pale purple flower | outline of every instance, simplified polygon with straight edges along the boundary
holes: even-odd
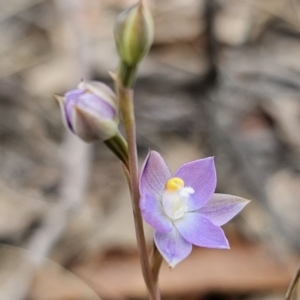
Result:
[[[140,178],[140,195],[141,193],[140,206],[143,217],[154,229],[154,240],[159,251],[172,268],[189,255],[192,249],[192,245],[209,248],[228,249],[229,245],[224,233],[220,226],[226,223],[238,213],[249,201],[235,196],[222,194],[214,194],[216,186],[216,173],[213,156],[187,163],[180,167],[173,176],[160,154],[154,151],[150,151],[142,170]]]
[[[106,85],[100,82],[83,82],[78,85],[77,89],[72,90],[67,92],[63,97],[57,96],[56,97],[60,105],[64,122],[67,128],[77,135],[86,142],[90,142],[98,140],[106,140],[112,137],[117,133],[118,127],[118,116],[116,102],[116,97],[113,91]]]

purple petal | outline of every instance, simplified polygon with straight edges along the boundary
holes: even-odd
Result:
[[[75,105],[79,102],[81,95],[82,95],[86,92],[84,90],[80,89],[74,89],[76,90],[72,90],[66,93],[65,94],[64,108],[65,118],[67,124],[70,129],[74,132],[74,127],[72,123],[72,121],[74,113],[74,105]]]
[[[159,200],[157,199],[152,195],[148,193],[141,195],[140,204],[140,206],[143,218],[144,218],[147,223],[148,223],[158,231],[163,232],[167,232],[171,231],[173,227],[172,223],[167,217],[164,212],[161,204]]]
[[[91,81],[89,82],[83,82],[78,86],[80,86],[84,89],[88,90],[91,93],[97,96],[107,102],[111,104],[116,104],[116,95],[110,87],[103,83],[98,81]]]
[[[69,123],[69,121],[67,117],[66,109],[65,104],[65,98],[62,96],[56,94],[55,96],[54,94],[55,99],[58,101],[60,108],[62,116],[62,119],[64,124],[66,128],[72,131],[73,131]]]
[[[173,268],[190,254],[192,250],[192,244],[186,241],[179,233],[177,229],[174,226],[172,231],[168,233],[164,233],[156,231],[154,235],[154,240],[158,249],[163,257],[167,262],[169,266]]]
[[[154,151],[150,151],[145,161],[141,172],[140,179],[140,194],[148,193],[152,194],[156,199],[160,199],[164,190],[167,180],[171,178],[172,175],[168,167],[163,159],[158,152]]]
[[[80,100],[77,105],[79,107],[83,110],[87,110],[101,118],[106,119],[114,119],[116,115],[116,111],[115,107],[114,107],[107,102],[102,100],[102,99],[97,96],[93,94],[85,94],[80,97]]]
[[[71,90],[67,92],[66,92],[64,96],[67,98],[74,98],[74,97],[76,98],[77,96],[82,94],[86,92],[85,89],[73,89],[75,90]]]
[[[100,139],[104,141],[112,137],[116,134],[117,130],[117,123],[110,119],[102,118],[91,110],[87,108],[83,110],[78,104],[74,109],[73,119],[72,120],[74,131],[80,138],[87,142],[92,142],[96,140]]]
[[[188,204],[189,211],[194,211],[204,206],[211,198],[215,190],[216,186],[216,173],[214,161],[214,157],[210,157],[198,160],[185,164],[178,169],[174,176],[179,177],[183,179],[186,187],[192,187],[196,193],[190,196]]]
[[[176,227],[185,240],[193,244],[198,246],[210,248],[218,248],[220,249],[229,248],[228,242],[223,231],[220,227],[215,225],[206,217],[196,212],[191,212],[185,214],[182,218],[175,221],[174,223]]]
[[[214,194],[209,202],[203,207],[196,212],[198,212],[204,215],[211,220],[214,224],[218,226],[222,226],[230,220],[244,208],[249,202],[248,200],[236,196],[223,194]]]

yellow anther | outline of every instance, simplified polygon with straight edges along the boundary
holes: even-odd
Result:
[[[171,191],[175,191],[179,190],[179,189],[184,187],[184,182],[181,178],[177,177],[172,177],[174,178],[169,179],[166,184],[165,187],[165,189]]]

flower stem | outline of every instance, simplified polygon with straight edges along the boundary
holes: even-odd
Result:
[[[120,77],[123,87],[128,88],[130,88],[134,86],[135,80],[135,76],[137,67],[135,66],[130,66],[125,63],[126,62],[121,61],[119,71],[120,69],[119,73]]]
[[[155,242],[153,242],[153,246],[151,258],[151,271],[153,279],[153,282],[156,294],[157,299],[160,299],[160,295],[158,283],[160,269],[162,264],[163,258],[156,246]]]
[[[104,141],[104,142],[109,149],[118,157],[127,168],[129,168],[128,161],[128,148],[126,140],[123,137],[120,133],[121,132],[117,132],[117,134],[113,137],[109,139]]]
[[[294,293],[296,289],[297,285],[300,280],[300,263],[295,274],[288,288],[287,292],[285,296],[285,300],[291,300]]]
[[[150,266],[144,233],[142,216],[139,205],[140,195],[139,191],[138,172],[138,160],[136,142],[136,133],[133,98],[133,90],[129,88],[125,88],[122,83],[118,79],[117,85],[120,108],[124,124],[128,145],[129,166],[130,186],[132,203],[134,220],[137,242],[141,266],[144,280],[148,289],[150,300],[160,300],[157,297],[157,293],[154,287]]]

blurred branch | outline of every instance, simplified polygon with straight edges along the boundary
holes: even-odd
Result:
[[[4,282],[0,288],[0,298],[8,300],[21,300],[26,298],[34,273],[35,269],[39,267],[64,232],[68,222],[76,211],[82,204],[84,197],[90,165],[90,147],[82,142],[75,136],[68,132],[61,148],[61,161],[63,165],[63,177],[60,200],[54,205],[45,218],[41,227],[36,231],[27,245],[27,249],[31,252],[30,256],[24,254],[24,263],[23,267],[16,270],[9,279]],[[88,77],[88,71],[82,69],[87,66],[86,59],[86,52],[83,33],[81,27],[78,16],[83,2],[71,0],[58,0],[57,3],[62,15],[62,19],[66,22],[67,32],[72,38],[72,45],[66,45],[69,51],[69,55],[73,58],[77,71],[72,73],[70,69],[70,85],[74,85],[78,80],[77,76],[81,73]]]
[[[299,264],[297,269],[291,282],[288,288],[287,292],[285,296],[285,300],[291,300],[300,279],[300,264]]]
[[[208,101],[204,101],[200,102],[200,109],[204,112],[203,114],[208,130],[205,137],[212,152],[217,156],[221,153],[227,156],[232,166],[236,168],[240,172],[241,182],[246,189],[255,199],[259,200],[263,209],[267,212],[265,215],[266,222],[270,225],[268,230],[266,230],[264,237],[268,237],[268,243],[266,243],[272,251],[276,253],[279,262],[285,263],[286,257],[281,254],[286,254],[287,248],[280,235],[287,236],[287,233],[285,228],[279,217],[278,213],[270,203],[269,197],[265,189],[264,182],[264,177],[256,171],[255,167],[251,161],[248,149],[239,143],[238,138],[231,132],[233,132],[232,128],[224,128],[220,122],[218,116],[218,108],[220,101],[212,90],[206,94]],[[255,236],[262,240],[262,233],[256,231],[252,226],[252,230]],[[228,185],[225,185],[220,188],[229,194]]]
[[[254,0],[241,0],[259,9],[268,13],[272,16],[280,19],[294,27],[295,30],[300,31],[300,26],[299,22],[296,22],[292,20],[287,17],[282,13],[279,11],[273,11],[268,8],[269,7],[262,5],[263,1],[260,1],[258,5],[258,3],[253,1]],[[286,5],[291,1],[293,2],[293,0],[286,0],[282,6],[282,7]],[[298,14],[297,11],[296,13]]]
[[[33,0],[31,1],[23,1],[22,5],[15,5],[15,3],[10,3],[13,5],[2,5],[0,13],[0,22],[2,22],[18,13],[19,13],[28,9],[33,6],[46,1],[47,0]]]
[[[217,43],[215,35],[215,22],[216,8],[216,4],[215,0],[206,0],[205,3],[205,11],[206,31],[206,35],[207,39],[206,46],[206,50],[210,68],[207,73],[203,81],[202,85],[204,84],[212,85],[216,84],[217,80],[218,80],[217,51]]]
[[[300,17],[299,6],[297,0],[290,0],[290,1],[295,12],[299,23],[300,23]]]

